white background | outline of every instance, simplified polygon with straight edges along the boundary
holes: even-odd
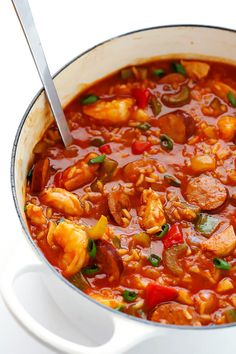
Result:
[[[141,1],[83,0],[29,0],[35,20],[48,61],[51,72],[54,73],[68,61],[93,45],[116,35],[140,28],[162,25],[187,23],[223,26],[236,29],[236,6],[235,1],[187,0],[145,0]],[[0,121],[1,125],[0,132],[0,206],[1,210],[0,217],[0,277],[3,272],[7,272],[7,264],[11,259],[11,254],[25,247],[25,241],[15,212],[10,189],[9,175],[11,151],[15,134],[20,121],[30,101],[41,86],[38,76],[10,0],[0,0]],[[0,354],[7,354],[48,354],[53,352],[38,343],[22,330],[9,314],[0,298]],[[45,304],[34,304],[42,312],[46,311],[50,316],[50,303],[47,299],[39,280],[35,280],[34,287],[37,291],[34,299]],[[24,288],[24,296],[32,299],[34,294],[31,285],[30,295]]]

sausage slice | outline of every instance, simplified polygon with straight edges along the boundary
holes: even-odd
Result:
[[[203,210],[208,211],[213,211],[221,207],[225,202],[227,198],[228,194],[227,190],[218,180],[214,178],[209,176],[204,176],[202,175],[191,179],[188,183],[185,194],[187,201],[194,204],[198,206]]]
[[[177,143],[184,144],[188,139],[190,137],[194,134],[195,128],[195,122],[192,116],[188,113],[184,111],[179,109],[179,110],[174,111],[161,116],[158,120],[157,124],[160,129],[162,134],[166,134],[171,138]]]
[[[44,188],[47,182],[49,173],[50,163],[48,158],[43,158],[45,159],[38,160],[34,166],[32,177],[31,188],[31,192],[33,193],[37,193],[41,192]]]
[[[124,268],[122,259],[121,257],[115,248],[108,242],[100,239],[96,241],[97,252],[96,255],[96,261],[101,267],[104,272],[105,273],[113,277],[114,281],[115,281],[119,280]]]
[[[160,304],[162,305],[157,306],[153,313],[151,314],[150,319],[155,322],[166,323],[166,324],[185,325],[195,325],[199,324],[199,319],[200,317],[196,312],[193,307],[173,302],[169,302],[171,303]]]

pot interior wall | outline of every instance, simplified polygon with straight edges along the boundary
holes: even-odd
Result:
[[[232,62],[236,62],[236,34],[232,31],[205,27],[183,26],[175,27],[168,27],[144,30],[113,39],[98,46],[84,54],[75,60],[59,73],[54,80],[63,106],[66,106],[72,99],[76,95],[86,88],[90,84],[115,71],[126,65],[137,64],[162,57],[166,57],[205,58]],[[14,170],[15,174],[15,187],[17,200],[21,214],[24,219],[24,214],[23,210],[24,206],[25,182],[28,169],[32,161],[33,156],[32,152],[34,147],[52,121],[52,116],[44,94],[42,92],[36,99],[26,116],[26,119],[20,132],[19,139],[16,149],[16,154]]]

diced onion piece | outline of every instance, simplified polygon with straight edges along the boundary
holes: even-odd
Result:
[[[190,161],[191,161],[191,167],[194,172],[200,173],[208,171],[214,170],[216,166],[216,163],[214,158],[208,155],[202,155],[200,156],[193,156]]]
[[[149,247],[151,243],[151,241],[150,237],[147,233],[143,232],[140,232],[140,233],[133,235],[133,238],[135,245],[139,245],[143,247]]]
[[[231,278],[225,278],[221,280],[218,284],[216,290],[217,292],[222,293],[226,292],[233,289],[234,287],[233,283]]]
[[[183,289],[178,289],[178,294],[177,301],[183,304],[189,305],[193,305],[193,300],[191,294],[191,292],[189,290],[185,289],[181,288]]]

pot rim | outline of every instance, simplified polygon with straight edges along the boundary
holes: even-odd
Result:
[[[29,232],[25,222],[21,214],[16,192],[15,173],[15,169],[16,153],[19,140],[22,130],[29,113],[37,100],[44,90],[43,86],[33,98],[27,108],[22,118],[16,133],[12,149],[10,169],[10,180],[13,199],[16,211],[26,238],[42,262],[46,263],[54,274],[69,287],[93,303],[108,311],[113,315],[117,315],[127,319],[133,321],[158,328],[166,328],[176,330],[192,330],[197,331],[222,329],[236,326],[236,323],[231,323],[222,325],[200,326],[179,325],[163,324],[140,318],[115,310],[98,302],[78,288],[77,288],[58,272],[54,267],[47,259],[40,249],[35,244]],[[210,25],[196,24],[172,24],[170,25],[154,26],[131,31],[111,38],[101,42],[81,53],[68,62],[53,75],[53,79],[65,69],[78,59],[97,48],[116,39],[124,37],[141,32],[145,32],[159,29],[187,27],[194,28],[202,28],[222,31],[231,32],[236,34],[236,30],[230,28]]]

